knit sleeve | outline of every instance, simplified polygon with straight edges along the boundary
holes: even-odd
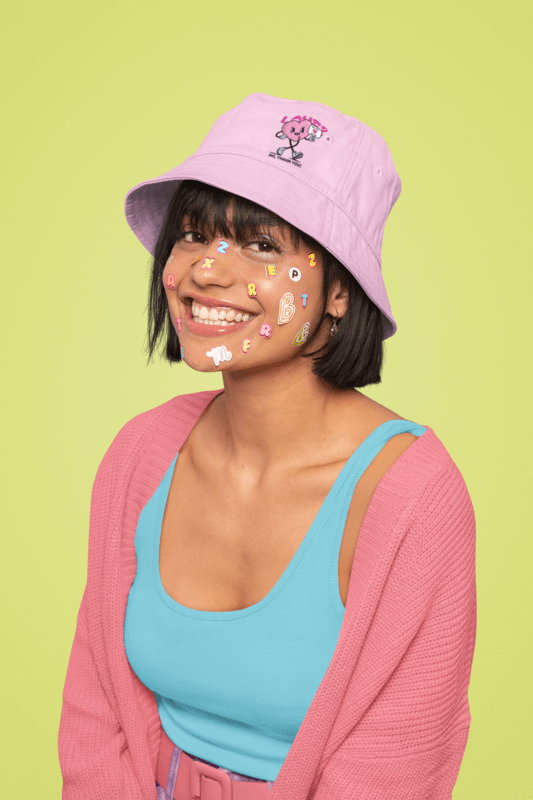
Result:
[[[310,797],[314,800],[389,800],[393,797],[407,800],[451,800],[466,746],[471,721],[468,694],[476,633],[475,516],[469,493],[459,469],[453,462],[442,467],[428,483],[411,510],[407,509],[400,521],[400,544],[385,576],[373,616],[342,707],[342,724],[348,731],[327,763]]]
[[[125,688],[116,682],[116,670],[110,666],[113,656],[108,640],[109,621],[115,614],[115,599],[119,594],[117,573],[113,570],[116,560],[109,556],[113,543],[113,521],[117,514],[132,453],[139,442],[142,428],[137,417],[128,422],[118,433],[102,459],[93,484],[90,514],[87,581],[79,609],[62,696],[62,706],[58,735],[58,755],[63,779],[62,800],[145,800],[149,796],[141,788],[138,774],[121,721],[121,692]]]
[[[62,800],[99,800],[141,798],[126,738],[101,682],[88,630],[86,611],[86,594],[84,593],[78,613],[76,628],[63,691],[63,699],[58,738],[58,749],[61,772],[63,777]]]

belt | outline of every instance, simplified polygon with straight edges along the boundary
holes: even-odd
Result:
[[[248,781],[233,781],[226,772],[193,759],[182,750],[173,797],[168,800],[267,800],[270,795],[267,783]],[[174,744],[162,729],[156,773],[155,779],[166,790],[170,764],[174,748]]]

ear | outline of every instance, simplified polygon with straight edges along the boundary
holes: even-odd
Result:
[[[349,300],[349,292],[347,288],[343,286],[340,280],[336,280],[330,287],[328,302],[326,308],[326,313],[330,314],[334,319],[338,315],[340,319],[347,312]]]

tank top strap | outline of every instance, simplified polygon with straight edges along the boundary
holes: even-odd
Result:
[[[387,442],[394,436],[400,433],[408,432],[418,436],[422,435],[428,428],[408,420],[388,420],[380,425],[361,443],[348,460],[339,474],[332,491],[328,498],[328,511],[334,503],[336,511],[335,517],[341,524],[341,531],[344,528],[354,490],[362,475]]]

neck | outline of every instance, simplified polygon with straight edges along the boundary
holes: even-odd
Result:
[[[240,471],[244,465],[252,480],[258,480],[270,470],[283,470],[314,463],[317,451],[327,456],[328,449],[334,448],[337,443],[336,435],[343,430],[343,417],[353,413],[354,400],[365,397],[355,390],[338,390],[331,387],[312,373],[308,360],[298,369],[293,361],[284,366],[256,372],[223,373],[224,391],[214,402],[211,432],[215,432],[217,440],[216,448],[218,461],[228,473],[238,465]]]

